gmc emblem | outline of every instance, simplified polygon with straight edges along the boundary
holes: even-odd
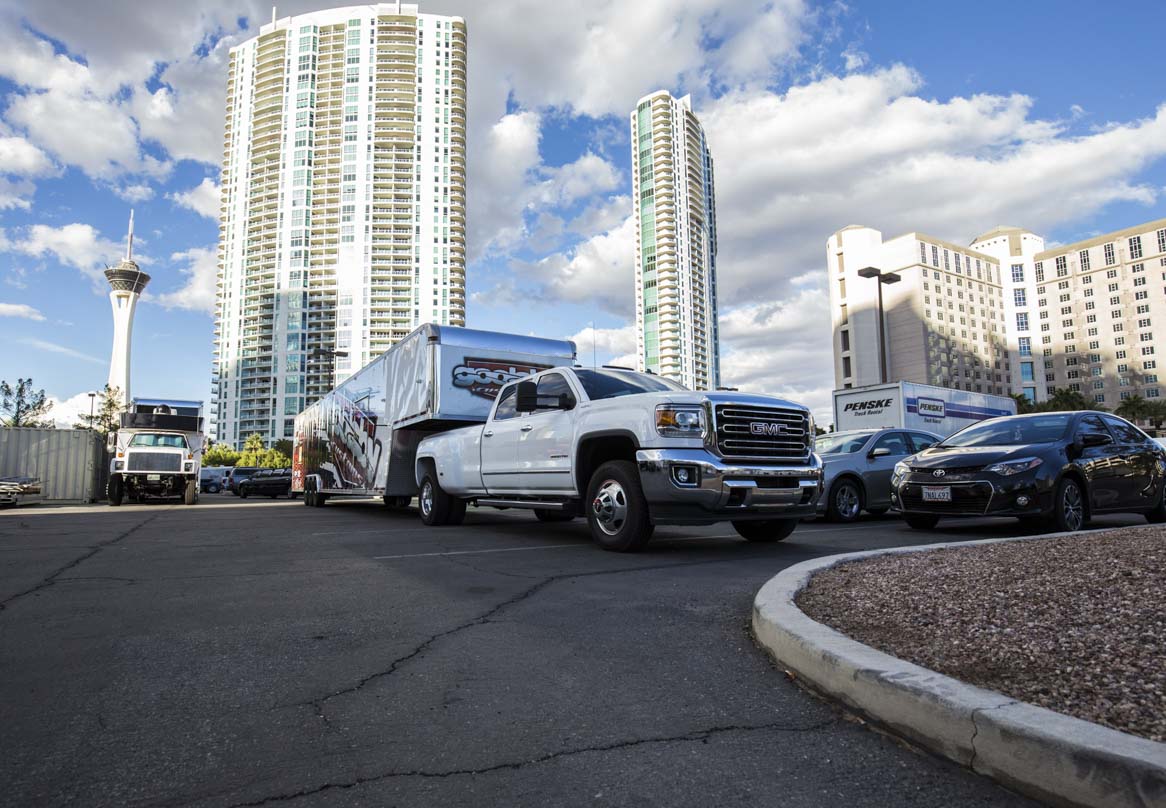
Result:
[[[778,436],[784,434],[785,428],[782,423],[750,422],[750,429],[752,434],[759,435]]]

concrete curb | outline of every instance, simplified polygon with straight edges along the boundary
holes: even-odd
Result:
[[[1166,806],[1166,744],[1157,743],[1009,698],[1001,694],[976,687],[896,658],[851,639],[807,616],[793,601],[814,574],[839,564],[882,555],[1021,540],[1039,540],[1078,533],[938,544],[843,554],[807,561],[786,569],[762,587],[755,599],[752,621],[755,637],[779,663],[819,691],[838,700],[904,738],[1027,795],[1053,804],[1072,806]]]

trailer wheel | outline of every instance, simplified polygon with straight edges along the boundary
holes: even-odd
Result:
[[[194,480],[190,480],[186,484],[184,492],[184,504],[189,506],[198,503],[198,495],[197,484]]]
[[[617,460],[605,463],[597,469],[590,480],[586,502],[587,520],[594,540],[604,549],[617,552],[635,552],[643,549],[651,538],[654,528],[650,520],[649,507],[644,495],[636,464],[630,461]]]
[[[124,485],[120,475],[111,475],[107,485],[107,495],[110,506],[121,506],[124,496]]]
[[[427,472],[422,480],[418,499],[420,515],[423,523],[430,526],[457,525],[461,524],[464,519],[466,508],[465,500],[451,496],[442,489],[440,485],[432,476],[431,472]]]

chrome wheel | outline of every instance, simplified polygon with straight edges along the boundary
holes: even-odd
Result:
[[[611,536],[617,535],[626,522],[628,514],[628,504],[626,492],[619,482],[609,478],[600,485],[592,504],[597,524],[604,533]]]
[[[852,484],[847,483],[840,486],[835,496],[835,503],[838,514],[844,519],[848,521],[855,519],[859,516],[861,502],[857,490]]]
[[[427,517],[432,513],[434,504],[434,494],[433,485],[431,481],[427,479],[423,482],[419,497],[419,507],[422,515]]]
[[[1080,488],[1075,483],[1071,483],[1064,488],[1061,505],[1065,525],[1072,531],[1078,531],[1084,524],[1084,510]]]

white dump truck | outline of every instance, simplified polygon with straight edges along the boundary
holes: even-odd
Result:
[[[203,429],[202,402],[159,399],[133,399],[120,418],[120,428],[108,436],[108,448],[112,455],[107,493],[109,504],[117,507],[127,498],[139,501],[148,497],[179,497],[189,506],[198,502],[201,459],[205,444]]]

